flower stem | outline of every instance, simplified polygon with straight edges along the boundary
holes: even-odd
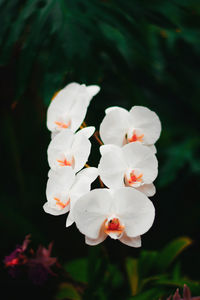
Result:
[[[100,145],[103,145],[103,143],[100,139],[99,137],[99,133],[97,130],[93,135],[93,136],[97,141]]]

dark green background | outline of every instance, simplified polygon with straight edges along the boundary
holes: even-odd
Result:
[[[156,112],[162,123],[162,133],[157,145],[159,165],[159,175],[155,182],[157,193],[152,199],[156,209],[156,217],[153,227],[142,238],[144,248],[158,250],[174,237],[186,235],[195,240],[194,244],[182,257],[183,269],[191,278],[200,279],[199,270],[200,266],[199,255],[200,203],[199,190],[200,168],[200,140],[199,136],[200,122],[200,2],[192,0],[155,1],[145,0],[56,0],[35,1],[25,0],[0,0],[0,82],[1,114],[0,118],[1,138],[1,185],[0,194],[1,260],[13,250],[16,245],[22,242],[26,234],[32,233],[32,248],[37,247],[39,243],[47,246],[50,241],[54,241],[53,255],[58,257],[61,263],[71,259],[87,255],[89,247],[85,245],[83,236],[79,233],[74,225],[66,230],[65,225],[66,216],[55,217],[44,213],[42,207],[46,200],[45,195],[48,167],[46,150],[50,141],[50,134],[46,127],[46,111],[51,98],[56,91],[73,81],[81,83],[100,85],[101,91],[92,101],[86,117],[86,123],[98,129],[104,115],[104,109],[115,104],[129,110],[133,105],[144,105]],[[105,242],[111,260],[115,263],[120,263],[129,255],[137,256],[140,250],[130,248],[108,238]],[[24,283],[10,279],[1,263],[1,273],[3,286],[20,294]],[[55,281],[50,285],[38,289],[27,283],[29,292],[48,300],[52,294],[48,289],[54,289]],[[92,138],[93,149],[88,163],[92,166],[97,166],[100,157],[97,142]],[[98,182],[94,182],[93,187],[98,186]]]

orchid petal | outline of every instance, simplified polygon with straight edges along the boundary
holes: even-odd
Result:
[[[136,247],[135,248],[141,247],[141,238],[140,236],[136,237],[128,237],[125,231],[124,233],[120,239],[119,239],[122,243],[132,247]]]
[[[157,149],[156,149],[155,145],[148,145],[148,146],[152,151],[155,155],[157,153]]]
[[[108,144],[100,146],[100,148],[99,149],[102,156],[106,153],[112,151],[118,151],[119,147],[115,145],[111,144]]]
[[[90,191],[91,187],[91,183],[97,178],[98,174],[98,169],[93,167],[89,167],[91,168],[86,168],[82,170],[77,174],[74,182],[70,190],[70,212],[67,218],[66,224],[66,228],[67,227],[73,224],[74,220],[73,213],[73,209],[76,202],[79,198]]]
[[[47,188],[48,190],[48,185],[53,187],[54,185],[55,184],[56,184],[64,188],[65,189],[69,189],[74,181],[75,177],[75,173],[74,171],[71,167],[67,166],[65,168],[61,168],[56,170],[51,170],[49,173],[49,178],[47,184]]]
[[[107,114],[111,112],[112,111],[120,109],[119,110],[124,109],[122,108],[117,106],[113,106],[111,107],[110,107],[105,110],[105,114]]]
[[[74,82],[69,84],[64,88],[58,92],[54,99],[51,101],[47,111],[47,126],[50,131],[55,131],[56,129],[55,121],[62,116],[69,115],[69,111],[73,105],[75,97],[76,98],[80,85]]]
[[[71,210],[72,209],[75,203],[76,199],[80,198],[83,195],[89,192],[90,191],[92,182],[97,178],[98,174],[98,169],[94,167],[90,167],[82,170],[77,174],[73,184],[70,191],[71,206]]]
[[[107,237],[108,236],[104,233],[103,235],[103,233],[96,239],[92,239],[86,236],[85,237],[85,243],[91,246],[94,246],[99,244],[104,241]]]
[[[134,142],[136,143],[129,143],[122,147],[122,151],[125,159],[129,168],[133,168],[140,169],[143,175],[143,182],[148,184],[153,182],[157,176],[158,172],[158,162],[156,157],[152,151],[149,147],[145,146],[138,142]]]
[[[86,244],[93,246],[98,244],[104,241],[107,237],[107,235],[104,230],[105,228],[104,229],[105,224],[104,223],[106,222],[103,222],[99,231],[99,234],[97,238],[95,239],[90,238],[87,236],[85,236],[85,240]]]
[[[142,128],[144,136],[144,140],[145,144],[150,145],[155,143],[158,139],[160,135],[161,131],[161,124],[159,119],[156,113],[145,107],[141,106],[135,106],[131,108],[130,113],[132,119],[132,123],[135,128]]]
[[[99,87],[95,86],[86,87],[84,84],[81,85],[75,82],[68,85],[63,89],[57,93],[57,94],[51,102],[47,111],[47,126],[50,131],[55,132],[65,129],[68,127],[74,132],[79,128],[85,117],[87,110],[87,108],[93,96],[99,91]],[[61,122],[65,127],[58,125],[58,122]],[[61,128],[57,127],[60,126]]]
[[[51,141],[48,147],[47,151],[48,157],[48,161],[51,168],[56,169],[57,169],[59,165],[58,162],[58,158],[59,154],[61,154],[65,152],[69,152],[71,149],[72,144],[74,137],[74,135],[72,131],[68,129],[65,130],[58,133]]]
[[[47,201],[43,206],[44,211],[49,214],[56,216],[66,214],[69,210],[69,205],[64,208],[61,210],[56,210],[56,209],[51,207],[50,203]]]
[[[103,154],[100,160],[98,167],[99,172],[101,179],[104,183],[107,186],[111,188],[115,188],[124,186],[124,170],[126,170],[127,166],[127,165],[120,147],[111,147],[111,151],[103,151],[107,153]],[[102,147],[101,150],[102,151],[102,149],[106,149],[108,147]]]
[[[137,190],[143,193],[148,197],[151,197],[155,195],[156,191],[155,185],[152,183],[150,184],[145,184],[138,187],[137,186]]]
[[[93,126],[88,126],[90,127],[86,127],[82,129],[77,132],[76,131],[76,136],[84,134],[83,135],[85,136],[89,139],[93,134],[95,130],[95,127]]]
[[[121,147],[124,143],[125,135],[127,131],[130,126],[130,116],[128,111],[124,109],[119,107],[119,108],[113,110],[106,114],[100,126],[100,136],[104,144],[113,144],[117,145]]]
[[[91,143],[87,137],[83,134],[76,134],[72,145],[72,152],[74,156],[75,160],[75,167],[74,165],[75,172],[76,172],[83,168],[87,161],[91,151]]]
[[[149,230],[153,223],[155,215],[155,209],[152,202],[142,193],[132,188],[128,187],[118,189],[114,190],[113,196],[115,208],[115,212],[118,216],[125,227],[126,234],[130,237],[135,237],[143,234]]]
[[[89,85],[91,86],[87,86],[87,91],[91,98],[94,97],[98,92],[99,94],[100,88],[100,87],[96,85]]]
[[[66,167],[60,169],[56,171],[52,170],[49,174],[49,178],[47,182],[46,195],[48,201],[44,204],[43,208],[44,208],[45,212],[49,213],[53,215],[60,215],[65,213],[70,210],[69,209],[69,192],[72,184],[75,178],[75,174],[71,167]],[[57,199],[62,205],[61,207],[57,206]]]
[[[110,194],[107,189],[94,189],[77,200],[74,207],[73,214],[76,225],[80,232],[92,239],[97,239],[99,235],[100,228],[105,220],[110,208],[111,198]]]

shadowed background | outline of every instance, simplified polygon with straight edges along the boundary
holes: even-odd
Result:
[[[88,84],[99,84],[101,91],[92,101],[85,120],[88,125],[94,125],[98,130],[106,108],[113,105],[121,106],[129,110],[134,105],[143,105],[156,112],[162,123],[162,134],[156,145],[159,164],[159,175],[155,182],[157,193],[152,199],[156,209],[156,217],[153,227],[142,238],[144,249],[158,250],[173,238],[186,235],[194,240],[194,244],[181,258],[184,272],[194,279],[200,279],[199,272],[200,265],[199,256],[200,201],[199,196],[200,160],[199,154],[200,146],[199,130],[200,126],[200,86],[199,82],[200,56],[200,2],[177,0],[170,1],[113,0],[47,0],[43,1],[17,0],[8,1],[0,0],[0,66],[1,114],[0,118],[1,138],[1,186],[0,193],[1,261],[13,250],[16,244],[22,243],[25,235],[30,232],[33,248],[40,244],[47,245],[54,240],[53,253],[61,264],[72,259],[88,255],[89,247],[85,245],[84,238],[78,231],[74,225],[67,229],[65,227],[66,216],[55,217],[44,213],[42,207],[46,200],[45,195],[48,167],[46,150],[50,141],[50,134],[46,127],[46,110],[54,93],[72,81]],[[141,249],[133,249],[107,238],[104,245],[113,264],[121,263],[128,256],[137,256]],[[37,297],[50,299],[56,288],[57,281],[52,278],[52,283],[36,288],[27,283],[28,292],[34,291]],[[20,280],[11,280],[1,262],[1,273],[3,286],[20,294],[26,287]],[[91,137],[93,147],[88,163],[92,166],[97,166],[100,157],[97,142]],[[93,187],[98,187],[98,181],[94,181]]]

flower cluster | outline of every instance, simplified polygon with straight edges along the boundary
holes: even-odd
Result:
[[[86,243],[90,245],[97,245],[109,236],[114,239],[118,239],[124,244],[134,247],[141,247],[141,235],[148,231],[154,222],[155,212],[153,203],[148,199],[157,192],[153,183],[158,173],[158,164],[155,143],[159,138],[161,130],[161,123],[156,113],[143,106],[135,106],[129,111],[119,107],[111,107],[106,110],[104,118],[100,126],[100,137],[102,141],[100,148],[101,157],[97,168],[92,167],[84,168],[90,154],[91,146],[89,139],[95,131],[95,127],[86,127],[76,132],[84,120],[88,106],[93,96],[100,91],[98,86],[87,86],[76,83],[71,83],[55,95],[47,111],[47,127],[52,133],[52,139],[48,148],[48,160],[50,168],[46,191],[47,201],[44,205],[44,209],[48,214],[59,215],[69,212],[66,224],[67,228],[75,221],[77,227],[85,236]],[[104,187],[91,190],[91,184],[98,176]]]
[[[68,85],[54,96],[49,106],[47,113],[47,126],[51,133],[52,139],[47,150],[50,169],[48,176],[48,179],[46,191],[47,202],[43,205],[45,212],[55,215],[59,215],[64,214],[71,210],[70,214],[68,217],[67,222],[71,225],[74,221],[72,214],[72,209],[76,202],[81,196],[90,191],[92,182],[97,178],[98,174],[97,168],[90,167],[88,168],[83,168],[87,162],[91,149],[91,144],[89,139],[93,134],[96,128],[92,127],[86,127],[76,131],[81,125],[84,120],[88,106],[93,96],[99,92],[99,86],[87,86],[76,83],[72,83]]]

